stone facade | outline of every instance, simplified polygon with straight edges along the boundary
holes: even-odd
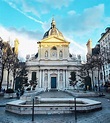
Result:
[[[51,89],[65,89],[70,88],[69,81],[70,74],[72,71],[76,71],[77,74],[78,70],[78,66],[79,68],[81,65],[81,59],[80,57],[76,58],[70,57],[69,48],[69,46],[70,42],[66,41],[63,36],[61,32],[56,28],[56,24],[54,20],[52,20],[51,27],[44,35],[42,40],[38,42],[38,52],[36,55],[36,57],[30,57],[32,58],[27,57],[27,62],[26,62],[28,73],[28,80],[32,80],[33,76],[34,75],[38,82],[38,88],[43,88],[48,90]]]
[[[105,77],[105,81],[108,82],[109,81],[110,83],[110,27],[107,27],[105,30],[105,32],[101,34],[101,37],[98,42],[99,42],[100,46],[100,52],[102,59],[104,63],[104,67],[102,67],[102,72],[101,70],[102,74],[104,80],[104,75]],[[105,71],[105,75],[104,74]]]

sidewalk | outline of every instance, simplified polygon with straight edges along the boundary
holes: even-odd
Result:
[[[103,96],[108,99],[110,99],[110,92],[104,92],[102,93],[106,96]]]
[[[16,100],[18,99],[16,98],[11,98],[7,99],[3,97],[5,96],[0,96],[0,107],[5,107],[6,103],[9,102]]]

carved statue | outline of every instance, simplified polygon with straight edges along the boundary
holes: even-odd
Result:
[[[18,49],[19,43],[18,39],[15,39],[14,44],[15,50],[14,51],[17,56],[18,54]]]

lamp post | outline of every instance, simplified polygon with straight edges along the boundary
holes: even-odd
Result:
[[[75,123],[77,123],[77,115],[76,102],[76,97],[74,97],[74,106],[75,110],[74,108],[75,116]]]
[[[34,121],[34,99],[33,97],[32,104],[32,121]]]

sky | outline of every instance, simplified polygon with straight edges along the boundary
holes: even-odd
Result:
[[[91,39],[92,41],[92,46],[94,47],[98,42],[98,41],[101,37],[101,33],[105,32],[105,28],[110,27],[110,11],[109,13],[110,5],[110,1],[108,0],[0,0],[0,37],[5,41],[9,41],[12,46],[14,45],[14,40],[17,39],[19,40],[19,57],[21,60],[25,60],[27,54],[31,55],[30,56],[37,53],[38,51],[38,47],[37,42],[41,40],[42,40],[43,36],[46,31],[50,29],[51,25],[52,17],[56,22],[56,26],[62,33],[66,40],[70,42],[70,45],[69,50],[71,54],[79,54],[81,55],[83,60],[85,60],[85,56],[87,51],[86,45],[88,40]]]

